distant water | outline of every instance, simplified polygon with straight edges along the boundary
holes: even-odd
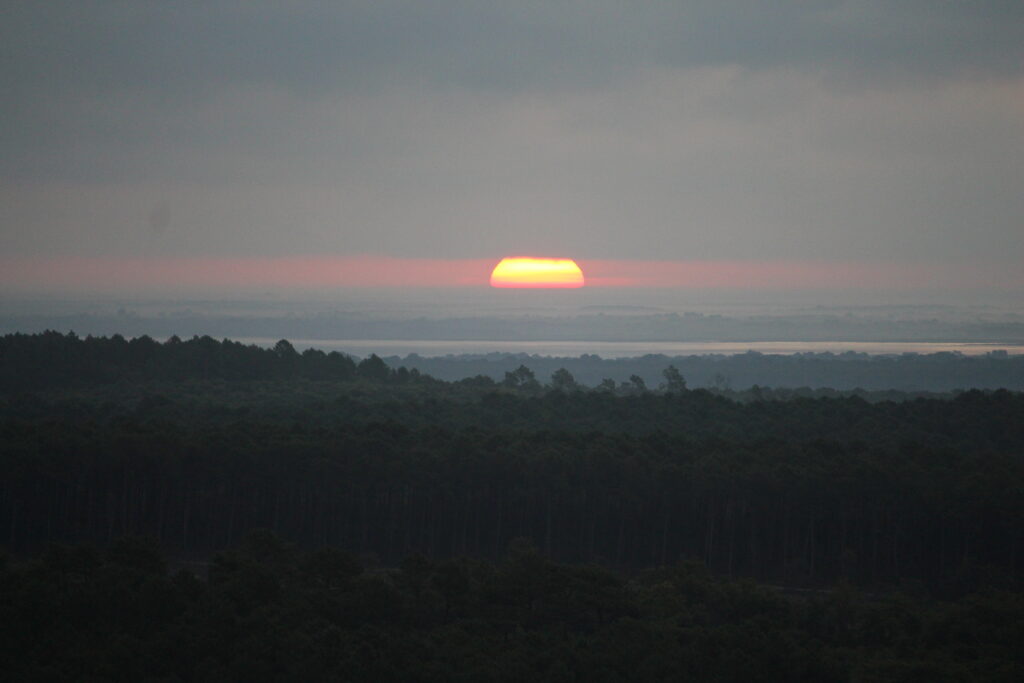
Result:
[[[582,341],[492,341],[292,339],[291,343],[298,349],[317,348],[327,351],[335,350],[365,357],[373,353],[383,356],[405,356],[413,353],[426,357],[467,354],[510,353],[560,357],[577,357],[584,354],[593,354],[606,358],[621,358],[655,354],[678,356],[713,354],[739,354],[751,351],[765,354],[832,353],[856,352],[877,355],[898,355],[908,353],[927,354],[943,352],[953,352],[965,355],[981,355],[994,351],[1005,351],[1011,354],[1024,354],[1024,345],[983,343],[798,341],[746,342],[604,342]],[[253,337],[237,339],[244,343],[271,347],[278,339]]]

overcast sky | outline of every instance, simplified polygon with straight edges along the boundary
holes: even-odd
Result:
[[[483,2],[122,2],[8,2],[0,14],[0,246],[4,258],[226,258],[371,255],[402,258],[487,259],[520,253],[598,259],[824,261],[975,265],[1013,274],[1024,260],[1024,1],[917,1]]]

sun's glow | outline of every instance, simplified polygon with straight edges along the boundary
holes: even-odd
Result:
[[[493,270],[490,281],[491,286],[499,288],[578,288],[584,286],[584,278],[582,270],[572,259],[555,259],[524,257],[512,257],[502,259]]]

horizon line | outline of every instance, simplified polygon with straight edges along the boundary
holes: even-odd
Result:
[[[231,257],[188,256],[158,257],[112,257],[52,256],[0,257],[0,284],[6,291],[49,293],[93,291],[99,293],[128,289],[184,290],[214,288],[235,292],[259,288],[297,289],[436,288],[490,288],[490,275],[502,258],[439,259],[361,254],[357,255],[331,255]],[[895,290],[906,291],[936,289],[965,290],[1024,290],[1024,271],[1007,264],[976,264],[914,263],[811,259],[798,260],[744,259],[656,260],[640,259],[575,259],[585,278],[585,288],[626,289],[737,290]]]

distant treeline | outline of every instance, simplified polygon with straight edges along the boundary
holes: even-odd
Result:
[[[800,387],[803,395],[816,395],[805,389],[874,392],[947,392],[963,388],[1024,390],[1024,356],[993,352],[979,357],[949,353],[873,356],[859,353],[772,355],[756,353],[673,357],[652,354],[636,358],[603,359],[596,355],[562,358],[520,354],[495,354],[425,357],[418,355],[358,358],[339,352],[307,349],[300,353],[285,339],[268,348],[205,336],[182,340],[175,336],[162,343],[147,337],[83,337],[50,331],[38,334],[11,334],[0,337],[0,391],[20,391],[87,384],[131,381],[199,379],[248,380],[307,379],[329,381],[367,380],[372,382],[427,383],[437,380],[457,381],[484,386],[499,384],[520,389],[539,389],[545,385],[565,389],[596,388],[624,393],[671,388],[664,371],[671,365],[690,388],[704,387],[742,399],[751,387],[770,387],[787,396]]]
[[[128,340],[121,336],[80,338],[73,333],[64,334],[49,331],[39,334],[11,334],[0,337],[0,388],[8,390],[35,390],[54,387],[130,381],[200,379],[255,380],[305,378],[320,380],[335,380],[404,381],[417,378],[420,371],[393,370],[375,355],[360,361],[346,354],[308,349],[301,354],[285,339],[269,349],[226,340],[218,341],[206,336],[183,341],[174,335],[162,344],[145,335]]]
[[[635,375],[643,379],[649,387],[656,388],[662,380],[662,372],[666,366],[673,365],[684,375],[690,387],[712,388],[722,391],[742,391],[756,385],[775,388],[827,388],[846,391],[860,389],[869,391],[944,392],[971,388],[1024,390],[1024,356],[997,352],[975,356],[947,352],[930,354],[872,355],[861,353],[804,353],[788,355],[750,352],[730,355],[718,354],[681,356],[651,354],[639,357],[607,359],[592,354],[575,357],[557,357],[504,353],[450,355],[439,357],[424,357],[414,354],[403,357],[385,355],[384,360],[393,367],[403,366],[448,381],[479,375],[499,380],[520,365],[525,365],[544,379],[560,368],[568,370],[580,384],[596,386],[608,378],[620,383]]]

